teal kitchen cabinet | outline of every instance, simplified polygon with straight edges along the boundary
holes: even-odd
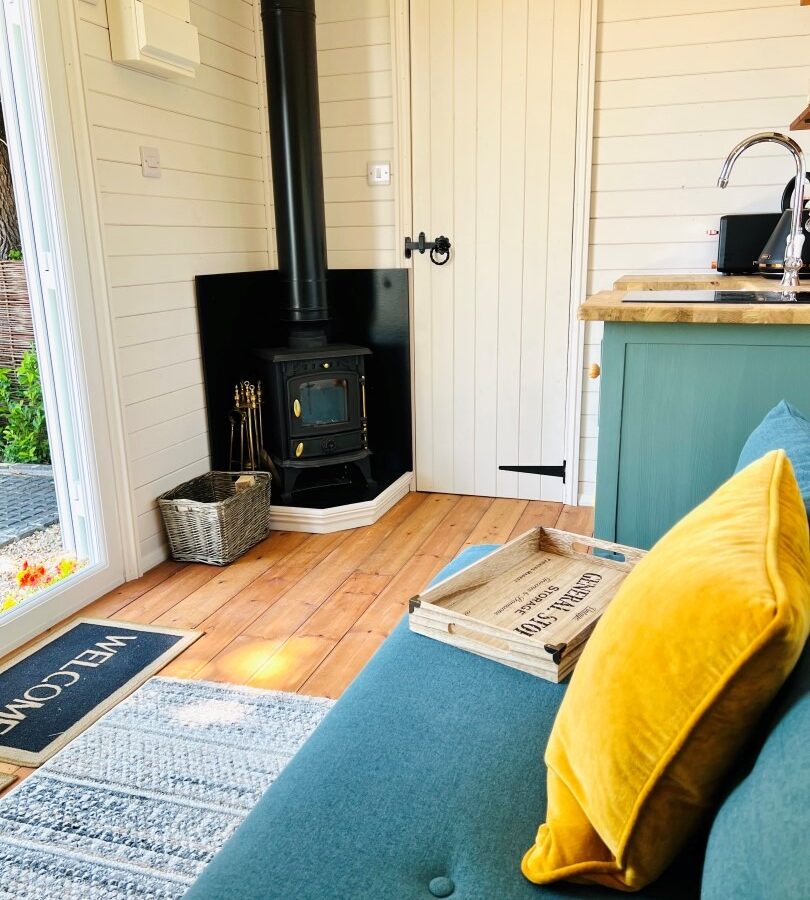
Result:
[[[784,399],[810,414],[810,325],[765,325],[605,322],[603,343],[595,520],[595,536],[646,549],[733,474],[740,451],[750,432],[773,406]]]

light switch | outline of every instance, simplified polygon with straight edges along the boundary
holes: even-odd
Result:
[[[371,186],[385,186],[391,184],[391,171],[390,162],[369,162],[367,165],[367,183]]]
[[[160,152],[158,148],[141,146],[140,151],[142,171],[143,177],[152,178],[161,178]]]

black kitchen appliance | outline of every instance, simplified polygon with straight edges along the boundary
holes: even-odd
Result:
[[[720,222],[717,267],[719,273],[731,275],[742,275],[753,274],[758,271],[758,260],[781,217],[781,213],[764,213],[762,214],[738,214],[721,216]]]
[[[787,184],[783,192],[781,203],[782,212],[770,236],[764,246],[758,259],[758,272],[766,277],[781,278],[784,270],[784,259],[787,242],[792,226],[792,203],[795,181],[795,176]],[[802,217],[802,226],[805,233],[805,240],[802,250],[803,267],[799,274],[801,278],[805,277],[810,263],[810,240],[807,236],[807,227],[810,211],[804,209]],[[806,187],[805,196],[810,194]]]

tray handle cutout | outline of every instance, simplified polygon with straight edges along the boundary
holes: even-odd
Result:
[[[647,551],[618,544],[589,536],[563,532],[555,529],[541,527],[537,529],[539,533],[539,549],[554,552],[568,551],[577,554],[592,554],[598,559],[609,560],[627,571],[647,555]]]

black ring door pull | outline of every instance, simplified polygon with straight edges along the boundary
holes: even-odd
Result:
[[[446,236],[440,235],[433,241],[426,241],[426,237],[424,232],[420,232],[417,241],[412,241],[410,237],[405,238],[405,258],[410,259],[414,250],[422,254],[429,250],[431,260],[434,264],[439,266],[444,265],[449,261],[450,257],[451,242]]]
[[[436,265],[444,265],[449,261],[451,244],[449,238],[441,235],[435,239],[434,244],[430,251],[430,259]]]

